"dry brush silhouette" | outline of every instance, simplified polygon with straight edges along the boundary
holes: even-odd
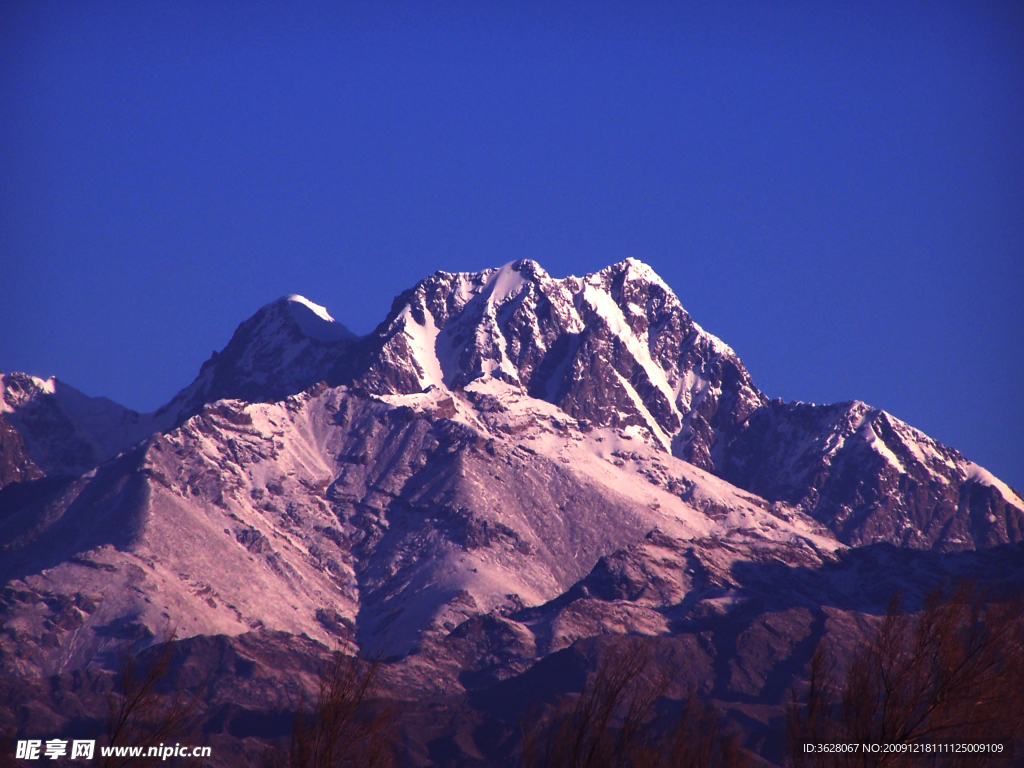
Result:
[[[264,762],[267,768],[393,768],[398,761],[394,731],[395,719],[393,710],[377,699],[380,665],[379,660],[368,662],[336,652],[324,666],[320,675],[317,699],[311,710],[299,703],[290,740],[287,750],[269,749]]]
[[[949,767],[960,766],[1009,765],[1004,756],[988,759],[975,754],[867,752],[860,747],[865,744],[897,745],[897,749],[918,749],[927,744],[1018,742],[1016,759],[1024,758],[1019,741],[1024,734],[1024,603],[1019,597],[1010,601],[982,593],[974,584],[964,584],[947,593],[937,590],[929,595],[918,615],[909,615],[898,598],[893,601],[875,636],[857,650],[842,676],[824,643],[820,644],[811,661],[808,685],[801,701],[795,694],[788,715],[788,736],[793,764],[802,768],[824,768],[841,765],[847,768],[924,765]],[[851,755],[805,754],[803,744],[858,744],[857,752]]]
[[[524,768],[745,768],[749,762],[735,735],[723,731],[719,712],[691,690],[678,716],[667,723],[656,715],[656,704],[669,690],[675,670],[656,667],[645,644],[623,644],[606,654],[593,677],[578,695],[566,698],[547,715],[535,718],[523,734],[522,761]]]
[[[126,645],[118,651],[119,660],[118,691],[107,694],[108,713],[105,745],[142,747],[142,756],[102,756],[96,751],[102,768],[155,765],[161,761],[161,757],[148,757],[149,748],[181,742],[194,745],[197,732],[197,710],[204,688],[200,686],[191,696],[179,688],[170,693],[164,690],[170,670],[177,634],[172,630],[154,660],[147,664]],[[198,761],[190,761],[184,765],[198,765]]]

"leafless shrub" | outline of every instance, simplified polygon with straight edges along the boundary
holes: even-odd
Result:
[[[810,682],[802,704],[795,697],[789,711],[789,738],[795,765],[805,766],[873,766],[925,764],[951,766],[963,763],[978,767],[986,763],[976,755],[965,756],[927,754],[918,759],[899,753],[857,753],[854,758],[825,755],[806,756],[801,752],[803,743],[905,744],[1003,742],[1024,736],[1024,613],[1021,599],[1008,602],[988,599],[971,584],[958,586],[951,594],[931,593],[917,617],[906,614],[899,600],[894,600],[875,637],[854,654],[841,684],[824,647],[820,647],[812,660]]]
[[[678,719],[674,723],[665,736],[660,739],[655,749],[649,751],[649,756],[636,764],[656,768],[746,768],[750,762],[746,752],[741,748],[737,735],[723,731],[721,724],[721,715],[714,707],[699,698],[695,691],[691,690]]]
[[[124,647],[119,653],[119,692],[108,695],[107,745],[142,747],[142,756],[100,756],[102,768],[117,768],[123,765],[139,766],[152,765],[161,761],[161,757],[147,757],[148,749],[162,744],[191,743],[196,731],[196,711],[202,692],[201,688],[190,696],[181,690],[170,693],[162,692],[160,688],[170,669],[176,633],[172,631],[154,661],[147,666],[140,664],[139,657]]]
[[[265,763],[269,768],[389,768],[398,764],[393,735],[393,712],[375,700],[380,661],[364,662],[337,652],[325,665],[320,676],[317,702],[309,713],[300,703],[295,719],[293,731],[287,752],[273,750],[268,752]]]
[[[717,711],[702,702],[692,690],[678,719],[659,735],[655,733],[655,703],[669,690],[674,670],[652,670],[651,658],[645,646],[639,644],[615,649],[606,655],[592,679],[578,696],[564,700],[549,717],[539,719],[524,733],[522,753],[524,768],[739,768],[746,765],[746,757],[735,738],[722,734]]]
[[[801,768],[824,768],[835,759],[832,755],[801,752],[804,744],[832,744],[839,736],[839,727],[833,720],[837,683],[835,673],[835,662],[822,640],[811,657],[808,683],[803,704],[799,703],[795,690],[787,715],[787,738],[795,764]]]

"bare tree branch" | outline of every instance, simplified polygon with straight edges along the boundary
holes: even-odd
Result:
[[[140,766],[157,764],[162,758],[146,756],[150,747],[178,742],[192,742],[197,726],[195,715],[203,690],[199,689],[189,697],[182,689],[171,693],[163,692],[159,689],[169,673],[177,633],[172,630],[155,660],[145,668],[127,646],[119,651],[119,692],[108,695],[108,717],[106,739],[108,745],[142,747],[142,756],[107,756],[102,758],[101,768],[118,768],[125,765]]]
[[[269,750],[264,761],[267,768],[390,768],[398,764],[394,737],[394,712],[375,699],[380,665],[379,660],[367,662],[336,652],[325,665],[320,675],[317,701],[310,712],[299,702],[288,752]]]
[[[840,690],[822,645],[812,659],[810,678],[802,705],[795,697],[789,712],[789,737],[794,765],[821,768],[832,765],[882,767],[897,764],[904,768],[917,764],[952,766],[968,763],[979,768],[987,762],[976,755],[963,758],[947,754],[929,754],[919,759],[905,754],[860,752],[855,756],[805,755],[799,746],[805,743],[914,744],[966,742],[1003,742],[1024,736],[1024,604],[1020,598],[1010,601],[995,599],[968,582],[947,593],[937,590],[929,595],[917,616],[907,615],[898,599],[893,601],[875,636],[855,652]]]
[[[565,698],[548,717],[537,717],[523,735],[522,761],[525,768],[740,768],[747,765],[747,758],[735,737],[726,735],[721,731],[718,712],[701,701],[692,690],[679,716],[667,729],[655,719],[655,703],[667,692],[675,672],[671,669],[655,669],[647,645],[623,643],[605,656],[592,678],[577,696]]]

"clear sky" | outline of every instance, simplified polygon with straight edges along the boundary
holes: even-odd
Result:
[[[861,399],[894,413],[1024,489],[1024,3],[1011,2],[415,2],[6,2],[0,3],[0,369],[56,376],[91,395],[104,395],[139,410],[153,409],[190,381],[212,350],[222,348],[239,322],[279,295],[301,292],[360,334],[382,321],[394,295],[434,270],[473,270],[531,257],[556,276],[587,273],[632,255],[654,266],[698,322],[734,347],[768,396],[816,402]]]

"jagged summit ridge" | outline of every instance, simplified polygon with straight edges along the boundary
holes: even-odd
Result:
[[[607,426],[631,428],[662,447],[706,469],[713,469],[712,448],[719,433],[765,402],[736,355],[726,344],[701,328],[687,314],[676,296],[651,268],[634,258],[582,277],[551,278],[535,261],[521,261],[478,273],[435,273],[398,297],[387,320],[374,332],[378,347],[362,379],[379,392],[413,392],[432,387],[461,387],[473,379],[488,375],[523,386],[531,396],[554,403],[571,416]]]
[[[397,297],[387,318],[373,333],[359,339],[331,317],[325,308],[295,294],[266,305],[239,326],[228,345],[204,364],[197,379],[160,411],[176,424],[199,411],[203,404],[224,398],[272,402],[321,382],[358,385],[378,394],[421,392],[432,387],[459,389],[478,377],[491,376],[523,387],[533,397],[551,402],[570,415],[599,425],[634,429],[641,437],[703,468],[715,469],[714,447],[724,429],[732,427],[765,401],[732,349],[694,322],[666,283],[649,266],[634,258],[582,277],[552,278],[536,261],[524,260],[477,272],[436,272]]]
[[[274,403],[324,382],[329,387],[346,386],[362,396],[410,395],[434,390],[458,394],[476,381],[498,380],[533,400],[550,403],[582,428],[607,428],[685,460],[767,500],[799,505],[849,545],[881,541],[919,548],[964,549],[1024,538],[1024,503],[1018,493],[960,455],[886,413],[857,402],[822,406],[766,400],[732,349],[694,322],[667,284],[644,262],[629,259],[581,277],[554,278],[535,261],[524,260],[477,272],[435,272],[398,296],[385,320],[370,334],[357,338],[318,304],[294,293],[269,303],[239,325],[225,349],[212,355],[193,382],[158,412],[141,416],[108,402],[102,407],[82,406],[92,398],[70,398],[41,385],[26,386],[32,397],[8,391],[8,413],[0,414],[3,452],[2,484],[44,475],[85,472],[153,432],[167,432],[221,399]]]

